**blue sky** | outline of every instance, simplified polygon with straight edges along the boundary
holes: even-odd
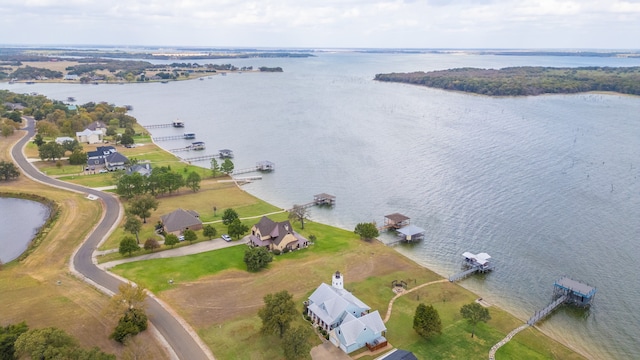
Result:
[[[232,47],[284,47],[343,48],[363,47],[378,48],[449,48],[640,49],[640,0],[354,0],[265,0],[255,1],[233,0],[24,0],[0,0],[0,44],[49,45],[79,44]]]

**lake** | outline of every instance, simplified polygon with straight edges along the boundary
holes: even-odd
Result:
[[[242,73],[181,82],[124,85],[0,84],[0,88],[21,92],[37,92],[62,101],[72,95],[79,103],[105,101],[133,106],[132,114],[144,125],[184,120],[186,129],[153,129],[154,137],[195,131],[198,141],[206,142],[205,155],[226,148],[234,150],[236,169],[248,168],[265,159],[275,163],[276,171],[243,188],[278,207],[286,208],[311,201],[314,194],[325,192],[338,197],[334,209],[312,209],[311,219],[351,230],[358,222],[384,222],[384,215],[398,212],[409,216],[413,224],[427,229],[426,238],[418,244],[395,247],[398,251],[446,277],[459,270],[462,252],[488,252],[498,268],[487,276],[467,278],[459,283],[524,320],[551,301],[553,282],[564,274],[598,288],[594,305],[586,313],[563,307],[539,325],[541,329],[595,359],[640,359],[640,283],[636,279],[640,232],[640,98],[613,94],[550,95],[519,98],[492,98],[401,84],[372,82],[375,73],[443,69],[465,66],[491,68],[526,65],[555,66],[640,66],[640,59],[571,57],[428,54],[370,54],[335,52],[304,59],[247,59],[231,61],[235,66],[282,66],[284,73]],[[190,142],[179,140],[158,143],[166,149],[181,148]],[[394,236],[383,234],[380,240],[390,242]]]
[[[35,235],[39,227],[43,225],[49,215],[49,209],[44,205],[38,202],[34,201],[15,198],[6,198],[0,197],[0,260],[4,263],[14,260],[24,252]]]

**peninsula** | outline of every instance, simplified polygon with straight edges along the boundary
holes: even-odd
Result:
[[[640,67],[579,67],[575,68],[537,67],[510,67],[501,69],[459,68],[427,72],[421,72],[376,74],[374,79],[378,81],[407,83],[448,90],[460,91],[491,96],[526,96],[546,94],[555,94],[578,93],[596,91],[618,92],[623,94],[640,95]]]

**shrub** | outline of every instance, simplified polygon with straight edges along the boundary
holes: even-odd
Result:
[[[271,252],[275,255],[280,255],[281,253],[281,251],[277,249],[275,249]]]
[[[285,247],[282,252],[284,254],[288,253],[290,250],[289,248]]]
[[[160,247],[160,245],[156,239],[152,238],[148,238],[145,242],[144,245],[144,249],[153,251],[158,248]]]
[[[144,310],[134,308],[128,310],[120,319],[114,331],[110,336],[113,339],[123,344],[127,338],[147,329],[147,317]]]

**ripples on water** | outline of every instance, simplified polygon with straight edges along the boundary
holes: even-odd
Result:
[[[540,325],[542,329],[564,339],[599,358],[640,359],[637,337],[640,332],[640,285],[636,279],[640,232],[640,120],[640,100],[636,97],[596,94],[542,96],[525,98],[490,98],[405,85],[372,82],[375,72],[427,70],[462,66],[495,67],[522,65],[568,66],[597,65],[639,65],[621,59],[418,55],[382,55],[336,54],[307,59],[254,59],[238,61],[237,66],[282,66],[286,73],[229,75],[201,81],[121,86],[35,85],[28,88],[62,100],[71,95],[81,102],[102,101],[134,105],[134,114],[142,124],[164,123],[179,118],[207,144],[207,154],[222,148],[234,149],[236,168],[250,167],[262,159],[275,162],[277,171],[244,188],[281,208],[310,201],[315,193],[325,192],[337,195],[337,206],[331,210],[313,209],[312,219],[348,229],[363,221],[383,222],[383,216],[397,211],[412,217],[412,223],[427,229],[426,240],[412,247],[397,247],[399,251],[445,276],[457,271],[462,251],[489,252],[499,268],[488,276],[467,278],[461,284],[524,319],[549,303],[554,280],[565,274],[598,287],[595,304],[587,314],[563,308]],[[161,143],[164,148],[184,147],[184,141]],[[176,129],[158,129],[154,136],[172,134]]]

